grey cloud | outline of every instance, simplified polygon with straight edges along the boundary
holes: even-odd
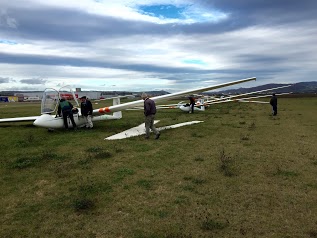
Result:
[[[39,85],[44,84],[46,84],[44,83],[48,80],[39,79],[37,78],[33,78],[31,79],[24,79],[20,80],[21,83],[34,85],[39,84]]]
[[[182,75],[187,74],[194,74],[201,75],[213,73],[218,73],[229,72],[227,73],[236,72],[234,73],[243,72],[241,73],[255,72],[255,69],[249,70],[234,69],[230,70],[205,70],[188,67],[179,67],[159,66],[152,64],[125,64],[115,63],[110,60],[102,62],[76,58],[66,57],[56,57],[52,56],[50,57],[35,55],[17,55],[0,53],[0,63],[3,62],[15,64],[19,64],[42,65],[40,64],[49,65],[67,65],[77,67],[85,66],[88,67],[111,68],[125,70],[137,71],[140,72],[149,73]],[[31,79],[34,80],[41,80],[39,79]],[[41,79],[44,83],[45,81]]]
[[[9,83],[10,82],[10,78],[5,77],[7,78],[1,77],[0,78],[0,84],[5,83]]]
[[[17,28],[18,24],[15,18],[12,17],[8,15],[6,11],[2,9],[1,11],[0,9],[0,27],[2,27],[15,28],[13,29]]]
[[[220,33],[260,24],[279,24],[292,22],[296,24],[300,21],[316,19],[317,11],[317,1],[312,0],[300,1],[290,0],[286,3],[283,1],[263,0],[259,1],[249,0],[214,0],[208,1],[200,0],[200,5],[205,8],[214,8],[229,14],[229,18],[223,21],[216,23],[198,23],[185,25],[179,24],[158,24],[141,21],[131,21],[115,18],[85,13],[77,10],[49,7],[38,7],[23,8],[18,5],[14,6],[10,5],[10,13],[11,19],[20,23],[17,29],[11,28],[2,29],[9,36],[30,39],[51,39],[78,42],[85,42],[99,39],[135,35],[148,35],[165,36],[179,34],[195,34]]]
[[[278,23],[286,23],[284,22],[291,23],[289,22],[297,23],[298,21],[302,21],[311,20],[312,18],[316,18],[317,10],[317,2],[313,0],[306,0],[302,1],[294,0],[283,1],[269,0],[260,0],[256,1],[252,0],[213,0],[209,1],[199,0],[198,1],[203,7],[210,8],[214,8],[231,14],[233,19],[249,19],[254,21],[249,23],[251,24]]]
[[[237,29],[250,24],[251,21],[245,16],[237,21],[234,19],[229,19],[225,21],[217,23],[198,23],[189,25],[177,24],[157,24],[148,22],[127,20],[90,14],[73,10],[57,8],[20,8],[17,6],[9,11],[19,23],[18,29],[3,29],[7,35],[14,37],[30,39],[52,39],[76,42],[85,42],[103,38],[116,37],[134,35],[159,35],[164,34],[165,36],[178,34],[209,33],[217,33]]]

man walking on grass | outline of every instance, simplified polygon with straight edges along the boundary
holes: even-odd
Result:
[[[270,98],[270,103],[272,107],[273,112],[272,115],[275,116],[277,115],[277,98],[275,94],[276,93],[273,93],[271,99]]]
[[[156,112],[156,107],[155,102],[148,97],[146,93],[142,93],[142,95],[141,96],[144,101],[144,108],[145,122],[146,134],[145,139],[149,139],[150,135],[150,129],[156,134],[155,139],[159,139],[160,135],[160,132],[155,128],[154,123],[155,116]]]

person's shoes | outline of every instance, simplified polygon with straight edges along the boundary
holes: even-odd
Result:
[[[160,135],[160,134],[161,133],[157,134],[155,138],[156,140],[159,139]]]

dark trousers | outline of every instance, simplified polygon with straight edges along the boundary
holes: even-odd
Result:
[[[194,113],[194,105],[196,104],[190,104],[190,112],[193,113]]]
[[[67,130],[68,128],[67,116],[68,117],[69,117],[72,123],[74,129],[75,127],[76,129],[76,124],[73,117],[73,113],[68,111],[64,111],[66,112],[62,112],[63,116],[64,126]]]
[[[272,105],[273,110],[273,114],[274,116],[277,115],[277,105]]]

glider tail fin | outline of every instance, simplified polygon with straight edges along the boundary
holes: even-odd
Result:
[[[122,118],[122,112],[120,111],[116,112],[114,112],[113,115],[115,118],[120,119]],[[113,97],[113,105],[119,105],[120,103],[120,98],[119,97],[115,97],[114,99]]]
[[[205,111],[205,106],[204,99],[201,99],[201,106],[202,104],[201,109],[203,111]]]

